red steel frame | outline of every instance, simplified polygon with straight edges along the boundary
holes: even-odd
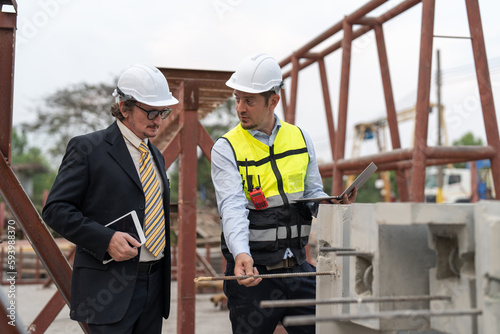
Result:
[[[387,1],[375,0],[369,2],[282,61],[281,66],[292,65],[292,71],[284,74],[284,78],[291,77],[292,82],[289,102],[283,89],[282,100],[286,121],[294,124],[299,71],[314,63],[318,62],[331,147],[334,163],[322,166],[321,171],[324,176],[333,176],[333,193],[341,193],[343,186],[343,175],[358,172],[371,161],[376,162],[380,170],[396,170],[398,187],[401,201],[423,201],[425,169],[427,165],[484,159],[490,159],[497,199],[500,195],[500,140],[498,131],[479,9],[478,0],[466,0],[469,24],[488,145],[477,147],[427,147],[428,106],[429,102],[435,0],[408,0],[400,3],[379,17],[369,19],[366,15]],[[231,72],[210,72],[162,69],[174,88],[180,102],[169,119],[179,123],[176,133],[166,124],[163,138],[158,138],[157,146],[161,147],[168,167],[179,155],[179,263],[183,263],[178,272],[178,306],[177,333],[194,333],[195,288],[193,280],[195,273],[196,219],[196,186],[197,146],[210,160],[210,151],[213,141],[199,122],[199,111],[216,107],[209,99],[219,100],[231,96],[231,90],[225,89],[224,84]],[[2,55],[0,66],[0,156],[0,192],[57,287],[64,301],[69,304],[71,269],[69,263],[57,246],[14,174],[10,165],[11,155],[14,46],[17,13],[0,13],[0,48]],[[347,103],[352,41],[371,30],[375,31],[390,133],[394,151],[349,160],[344,159],[348,103]],[[401,149],[382,24],[416,5],[422,2],[422,22],[415,136],[415,147],[411,149]],[[342,63],[338,124],[335,130],[324,59],[326,56],[342,47]],[[311,49],[343,29],[344,38],[318,53],[312,53]],[[61,306],[61,297],[54,296],[38,318],[49,319]],[[23,333],[22,329],[0,321],[0,333]],[[17,10],[17,2],[1,0],[0,4],[13,4]],[[8,310],[2,300],[2,311],[5,316]],[[353,24],[362,24],[361,28],[353,31]],[[410,184],[407,176],[410,169],[412,176]],[[208,94],[201,86],[211,88]],[[83,332],[89,332],[83,323]],[[44,326],[49,327],[46,320]]]
[[[320,166],[323,177],[332,176],[333,193],[341,193],[344,187],[342,176],[360,171],[373,160],[378,166],[380,171],[395,170],[397,174],[397,184],[401,201],[424,202],[425,166],[484,159],[490,159],[496,198],[500,198],[500,141],[489,73],[478,0],[465,0],[467,9],[470,32],[488,146],[444,147],[427,147],[428,109],[430,98],[430,89],[435,0],[407,0],[396,5],[385,13],[373,18],[366,15],[388,0],[372,0],[339,22],[279,63],[283,67],[291,65],[291,70],[284,74],[284,78],[291,78],[290,102],[286,101],[285,91],[282,96],[285,120],[294,124],[295,118],[299,71],[317,62],[319,66],[332,153],[333,163]],[[372,30],[375,32],[390,134],[393,151],[352,159],[345,159],[345,149],[351,55],[351,45],[353,40]],[[422,3],[422,16],[415,135],[415,146],[411,149],[402,149],[399,134],[382,24],[420,3]],[[342,49],[342,60],[337,130],[334,128],[329,93],[326,81],[326,72],[324,58],[338,49]],[[319,52],[312,53],[311,49],[343,30],[343,38]],[[363,26],[353,32],[354,24]]]
[[[177,96],[180,103],[173,108],[172,114],[162,126],[160,133],[154,141],[155,145],[163,152],[167,169],[179,156],[178,234],[178,253],[177,260],[178,264],[177,279],[178,300],[177,305],[177,334],[195,333],[195,303],[196,293],[194,280],[196,269],[196,240],[197,179],[197,150],[199,146],[206,159],[211,160],[211,148],[214,142],[199,120],[203,110],[208,109],[212,110],[220,103],[224,101],[232,95],[233,90],[224,85],[229,78],[232,72],[168,69],[160,69],[167,78],[173,93]],[[170,130],[173,123],[179,123],[176,131],[172,134]],[[172,136],[164,146],[164,137],[170,135]]]

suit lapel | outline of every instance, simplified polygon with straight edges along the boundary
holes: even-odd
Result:
[[[133,161],[124,139],[115,121],[108,129],[105,139],[110,145],[109,153],[113,158],[129,176],[137,185],[142,191],[142,185]]]

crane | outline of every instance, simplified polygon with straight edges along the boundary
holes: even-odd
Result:
[[[387,133],[386,129],[388,125],[386,117],[382,117],[370,122],[357,123],[354,127],[354,136],[352,150],[352,158],[360,157],[360,154],[362,145],[365,140],[376,139],[379,152],[383,152],[387,151]],[[408,121],[414,121],[416,113],[416,106],[397,112],[397,118],[398,124]],[[384,182],[384,200],[388,203],[391,199],[391,185],[389,177],[389,172],[385,171],[380,172],[380,177]],[[448,141],[446,128],[442,111],[441,114],[441,123],[444,140],[444,145],[448,145]],[[350,175],[348,178],[348,184],[352,183],[354,179],[354,175]],[[438,105],[431,103],[429,104],[430,111]],[[441,112],[445,107],[441,106]]]

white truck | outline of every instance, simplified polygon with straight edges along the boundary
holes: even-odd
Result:
[[[443,203],[459,203],[470,202],[471,194],[471,173],[469,169],[463,168],[443,168],[443,185],[442,187]],[[437,175],[438,171],[438,167],[428,167],[426,170],[425,199],[426,202],[436,202],[438,180]]]

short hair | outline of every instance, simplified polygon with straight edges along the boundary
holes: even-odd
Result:
[[[110,112],[112,116],[121,121],[125,118],[124,117],[120,110],[119,103],[114,103],[116,104],[111,105]],[[129,111],[133,108],[135,101],[131,100],[127,100],[123,101],[125,102],[123,106],[124,111]]]
[[[269,100],[271,96],[276,95],[278,95],[277,94],[274,88],[270,90],[265,92],[261,92],[260,95],[262,95],[265,99],[265,105],[267,108]]]

